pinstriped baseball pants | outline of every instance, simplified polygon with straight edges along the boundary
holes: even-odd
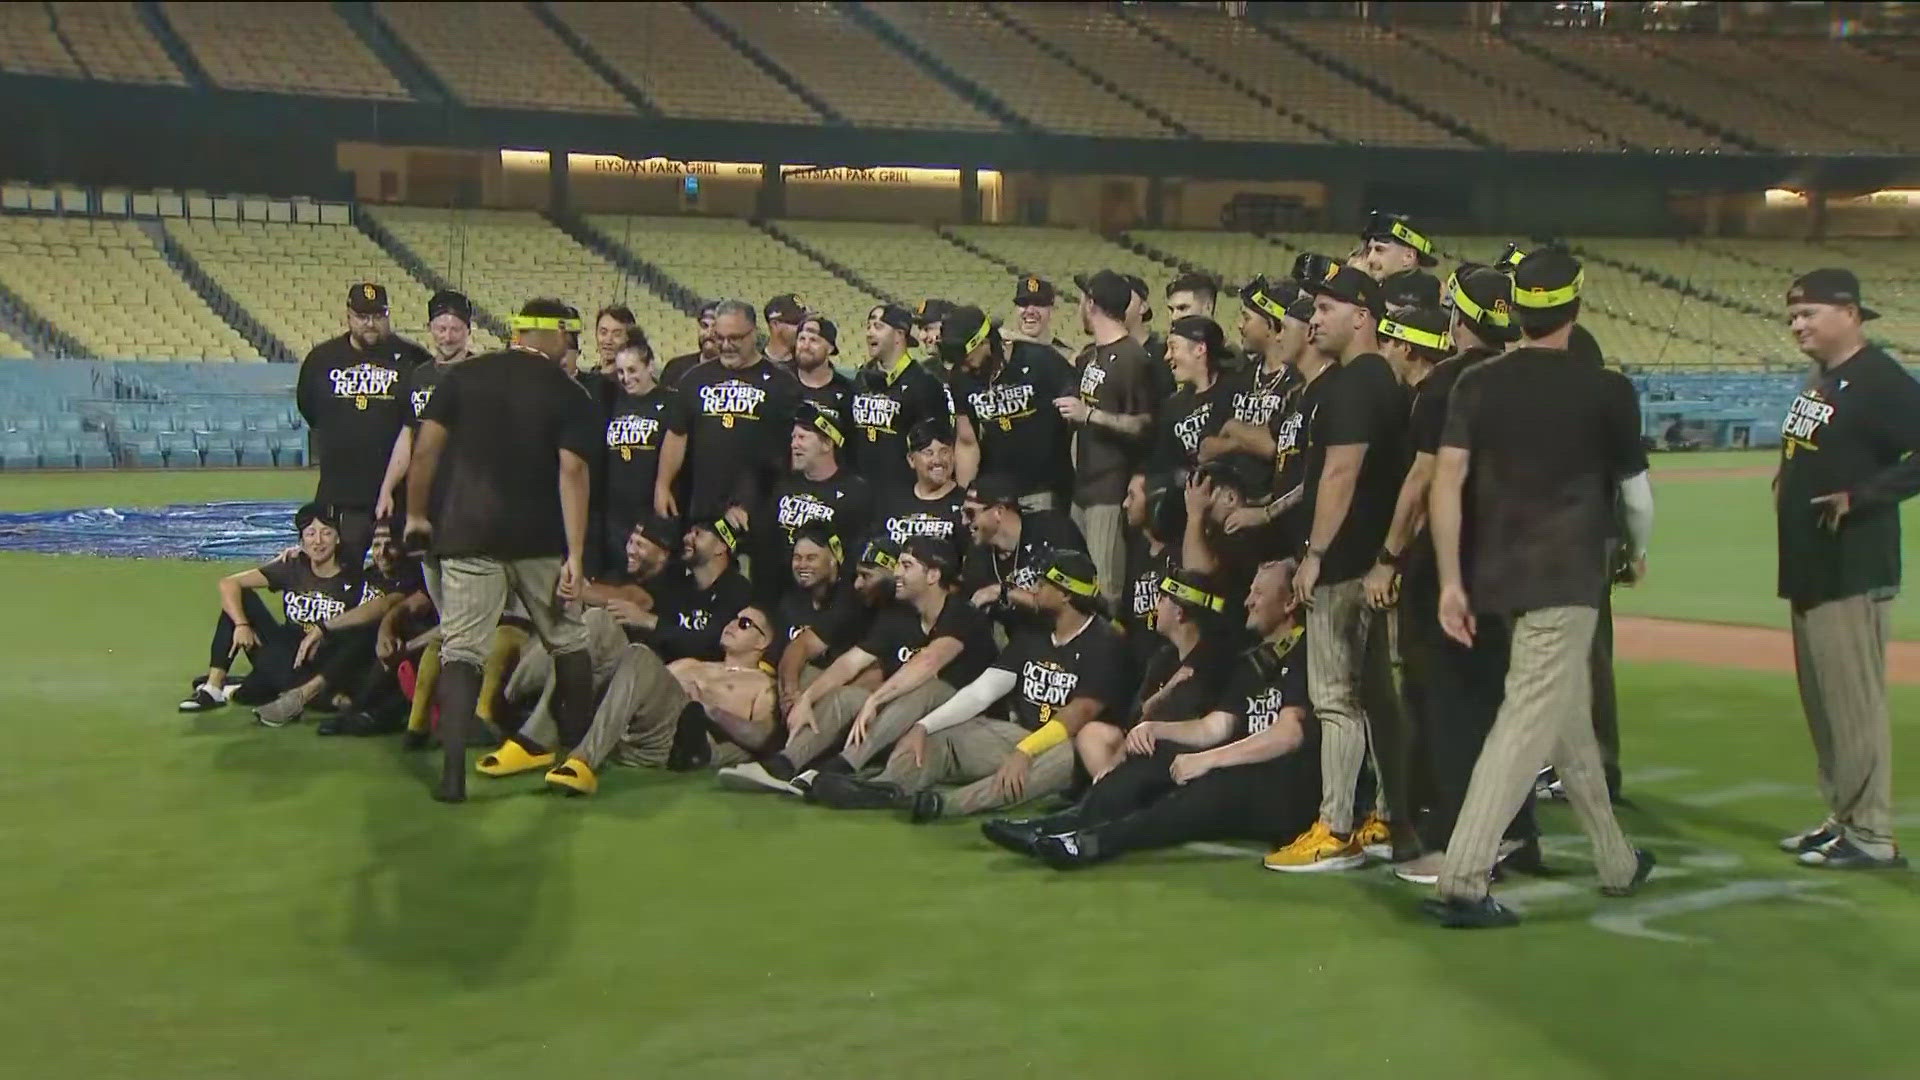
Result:
[[[1877,858],[1893,856],[1892,743],[1885,684],[1890,601],[1859,595],[1793,611],[1791,623],[1799,691],[1816,754],[1819,786],[1833,823],[1858,847]]]
[[[1525,612],[1514,620],[1509,667],[1502,705],[1474,769],[1467,795],[1448,844],[1436,889],[1443,896],[1474,900],[1486,895],[1500,840],[1529,794],[1535,774],[1548,763],[1554,764],[1583,831],[1591,839],[1602,885],[1625,886],[1637,871],[1637,858],[1614,817],[1591,723],[1591,647],[1598,616],[1595,606],[1565,606]]]

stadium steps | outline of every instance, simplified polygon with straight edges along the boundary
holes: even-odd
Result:
[[[458,289],[453,282],[433,270],[425,260],[399,239],[370,213],[363,213],[356,202],[353,209],[353,220],[358,229],[380,246],[420,284],[431,292]],[[502,342],[511,341],[511,333],[503,318],[474,302],[474,320]]]
[[[879,14],[856,0],[853,2],[836,2],[832,6],[848,19],[864,27],[974,105],[1010,128],[1025,134],[1040,134],[1043,129],[981,86],[957,73],[935,53],[924,48]]]
[[[831,124],[849,126],[847,118],[814,93],[747,39],[725,20],[719,17],[699,0],[684,0],[684,5],[717,36],[756,65]]]
[[[652,293],[689,317],[697,315],[703,299],[691,289],[675,279],[659,266],[643,258],[625,245],[607,235],[583,218],[572,215],[560,215],[543,211],[542,215],[546,220],[591,251],[610,261],[643,285]]]
[[[1587,131],[1616,144],[1634,145],[1629,141],[1576,114],[1557,108],[1536,95],[1523,83],[1506,81],[1499,78],[1497,68],[1489,70],[1463,62],[1446,50],[1439,48],[1417,36],[1402,33],[1390,24],[1380,27],[1396,38],[1481,82],[1514,94],[1544,112],[1551,114],[1570,126]]]
[[[1376,96],[1478,147],[1489,149],[1505,149],[1500,144],[1485,134],[1454,118],[1432,110],[1414,99],[1402,94],[1360,70],[1298,38],[1266,19],[1248,18],[1248,25],[1288,47],[1305,59],[1361,86]]]
[[[1726,86],[1728,93],[1751,96],[1755,104],[1763,108],[1803,119],[1809,125],[1825,125],[1834,127],[1863,142],[1894,153],[1897,149],[1891,142],[1840,121],[1829,112],[1815,113],[1809,111],[1790,98],[1771,93],[1764,85],[1727,78],[1711,64],[1700,64],[1669,51],[1662,45],[1656,45],[1642,37],[1634,37],[1631,43],[1641,51],[1673,66],[1693,69]],[[1861,90],[1871,96],[1875,91]]]
[[[153,241],[167,263],[207,304],[210,309],[219,316],[270,362],[296,363],[300,359],[287,344],[273,334],[205,272],[185,249],[181,247],[158,221],[141,220],[138,225]]]
[[[95,355],[36,311],[24,300],[4,285],[0,283],[0,323],[4,323],[17,339],[40,357],[70,359],[98,359]]]
[[[1502,27],[1500,33],[1511,46],[1636,102],[1645,107],[1707,133],[1745,151],[1759,153],[1774,153],[1776,148],[1765,145],[1741,133],[1721,126],[1633,85],[1623,82],[1574,60],[1537,45],[1516,34],[1506,33]]]
[[[214,84],[185,41],[167,18],[159,3],[154,0],[140,0],[134,6],[142,22],[192,87],[204,88]],[[263,355],[273,356],[263,349]]]
[[[1097,85],[1121,102],[1148,116],[1168,130],[1184,138],[1199,139],[1198,135],[1181,124],[1166,112],[1136,96],[1098,71],[1087,66],[1075,57],[1035,32],[998,4],[988,3],[980,5],[982,11],[1014,33],[1029,41],[1042,51]]]
[[[1686,298],[1699,300],[1728,310],[1772,320],[1778,318],[1778,313],[1695,284],[1641,264],[1604,255],[1573,241],[1569,247],[1584,260],[1589,260],[1635,276],[1650,284],[1675,292]]]
[[[943,239],[955,246],[1001,267],[1014,277],[1033,275],[1046,276],[1038,270],[1011,262],[955,233],[946,225],[935,225],[932,230]],[[1076,303],[1081,299],[1069,282],[1054,282],[1056,289],[1061,298]]]
[[[643,117],[658,118],[662,113],[639,87],[629,80],[565,22],[543,0],[527,0],[529,10],[592,70],[628,100]]]
[[[452,94],[431,70],[382,19],[370,3],[365,1],[335,0],[334,9],[372,52],[416,99],[427,103],[446,104],[455,100]]]
[[[1179,272],[1191,272],[1216,273],[1211,269],[1181,258],[1138,239],[1127,232],[1123,231],[1106,237],[1109,241]]]
[[[1261,91],[1249,85],[1226,69],[1215,64],[1208,58],[1192,51],[1164,35],[1147,21],[1139,18],[1124,7],[1118,7],[1115,14],[1165,50],[1211,75],[1241,94],[1259,102],[1270,110],[1286,116],[1334,144],[1349,144],[1348,140],[1306,115],[1290,108]]]
[[[754,219],[750,222],[754,227],[828,271],[841,280],[861,291],[882,298],[890,303],[911,306],[912,302],[883,289],[864,278],[850,268],[789,233],[772,221]]]

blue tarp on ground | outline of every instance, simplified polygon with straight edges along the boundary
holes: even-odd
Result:
[[[0,514],[0,550],[121,557],[267,561],[297,540],[292,519],[300,504],[292,501],[238,501],[135,509],[96,508]]]

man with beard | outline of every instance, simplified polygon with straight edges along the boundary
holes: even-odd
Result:
[[[1072,484],[1072,428],[1052,403],[1074,393],[1075,377],[1067,362],[1051,349],[1024,342],[1013,342],[1013,352],[978,308],[968,306],[950,311],[944,321],[942,349],[953,368],[950,383],[957,412],[955,457],[958,480],[965,485],[986,474],[1004,475],[1016,482],[1023,508],[1054,511],[1064,505]]]
[[[1431,240],[1413,227],[1406,215],[1375,210],[1370,212],[1367,223],[1360,236],[1362,246],[1356,257],[1376,282],[1383,282],[1392,276],[1406,271],[1436,266],[1438,261]]]
[[[922,365],[935,374],[943,384],[950,373],[946,365],[939,360],[938,351],[944,317],[955,305],[948,300],[937,298],[926,298],[913,310],[913,337],[919,348]]]
[[[799,383],[800,400],[811,404],[831,417],[842,432],[851,430],[854,383],[834,366],[832,358],[839,355],[837,325],[825,317],[810,313],[803,323],[796,344],[796,377]]]
[[[865,633],[873,607],[858,587],[859,569],[847,563],[841,539],[823,525],[807,525],[796,531],[792,554],[790,583],[773,614],[777,640],[769,655],[777,655],[779,700],[783,706],[797,696],[815,673],[858,643]],[[890,583],[890,571],[882,571]]]
[[[794,294],[783,294],[769,299],[763,311],[767,332],[765,355],[769,362],[791,373],[795,362],[795,349],[799,332],[808,312],[803,302]]]
[[[714,332],[720,353],[714,363],[701,365],[683,377],[680,387],[682,429],[670,429],[663,444],[654,500],[656,511],[662,518],[679,519],[681,510],[677,488],[684,467],[690,475],[687,512],[696,520],[727,516],[736,529],[745,529],[748,508],[762,506],[774,480],[786,472],[791,421],[800,389],[791,374],[768,361],[758,350],[754,309],[738,301],[723,301],[717,305]]]
[[[412,410],[402,392],[402,378],[417,365],[431,360],[421,347],[392,335],[386,288],[366,281],[352,286],[347,292],[346,333],[314,346],[302,363],[296,383],[296,403],[316,445],[319,479],[313,502],[334,508],[339,519],[341,562],[359,568],[371,541],[374,505],[379,501],[391,451]]]
[[[696,352],[673,357],[666,362],[660,374],[660,384],[669,389],[676,389],[684,375],[699,364],[717,360],[719,354],[717,341],[712,330],[718,301],[707,301],[700,306],[697,313],[698,345]]]
[[[1067,346],[1054,335],[1052,325],[1058,294],[1051,282],[1031,275],[1020,279],[1013,300],[1015,312],[1013,326],[1002,331],[1010,357],[1019,358],[1027,349],[1043,349],[1053,352],[1064,361],[1071,362],[1071,354]],[[938,348],[939,340],[936,336],[933,349]]]
[[[1122,504],[1144,450],[1158,401],[1154,362],[1128,331],[1126,317],[1135,296],[1124,277],[1105,269],[1086,279],[1077,279],[1083,291],[1082,318],[1094,340],[1077,362],[1080,379],[1078,396],[1063,395],[1054,402],[1062,418],[1076,426],[1074,514],[1103,587],[1114,591],[1109,600],[1116,602],[1125,571],[1126,542]]]
[[[433,344],[432,362],[416,364],[405,373],[401,380],[406,406],[402,428],[394,440],[373,513],[375,521],[391,518],[411,460],[412,445],[422,414],[435,388],[451,367],[470,356],[472,305],[463,294],[448,289],[435,293],[428,303],[429,329]]]
[[[670,429],[685,427],[680,396],[655,382],[653,370],[638,345],[630,343],[617,348],[611,370],[620,390],[610,407],[605,429],[606,461],[603,567],[618,567],[635,524],[652,515],[661,448]]]
[[[620,622],[637,630],[628,635],[650,645],[665,661],[684,658],[713,659],[719,657],[719,637],[726,615],[751,603],[752,587],[737,567],[744,538],[722,517],[692,524],[683,538],[682,566],[667,570],[658,588],[651,591],[655,600],[651,610],[619,613]]]
[[[1202,441],[1199,454],[1202,461],[1235,451],[1274,460],[1278,468],[1276,434],[1288,403],[1301,387],[1297,362],[1306,347],[1312,300],[1295,281],[1270,282],[1262,275],[1244,286],[1240,294],[1242,305],[1238,326],[1242,348],[1255,359],[1234,401],[1233,414],[1217,434]]]
[[[775,484],[765,508],[757,513],[751,527],[756,540],[756,595],[770,608],[785,589],[784,570],[790,563],[793,538],[802,526],[822,525],[839,535],[865,536],[872,509],[872,498],[866,480],[844,468],[838,459],[845,438],[835,420],[811,405],[802,405],[796,413],[789,444],[791,473]]]
[[[884,498],[878,505],[873,533],[902,545],[917,537],[930,537],[951,545],[963,554],[971,539],[963,517],[964,490],[955,480],[954,433],[937,418],[922,421],[910,431],[908,461],[916,479],[912,488]]]
[[[1018,500],[1013,482],[1002,476],[983,476],[969,488],[963,511],[968,516],[973,542],[960,577],[960,586],[972,605],[986,612],[1010,636],[1032,627],[1037,609],[1034,591],[1053,551],[1082,549],[1083,539],[1069,517],[1052,510],[1024,510]]]
[[[906,432],[923,420],[936,419],[952,424],[952,410],[948,393],[937,376],[915,363],[908,350],[913,318],[904,307],[884,303],[869,310],[866,330],[867,362],[856,374],[850,434],[852,462],[877,493],[885,495],[910,486],[914,480],[906,462]]]

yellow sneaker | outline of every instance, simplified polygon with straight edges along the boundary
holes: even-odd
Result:
[[[1390,859],[1392,854],[1392,836],[1389,823],[1375,812],[1368,815],[1355,833],[1353,839],[1355,843],[1367,857],[1382,860]]]
[[[571,794],[590,795],[597,791],[597,777],[593,769],[582,760],[577,758],[569,758],[566,763],[546,773],[546,782],[551,785],[565,789]]]
[[[1342,838],[1334,834],[1325,820],[1321,819],[1292,842],[1266,856],[1263,862],[1265,868],[1280,872],[1306,873],[1343,870],[1360,867],[1367,859],[1353,836]]]
[[[477,771],[487,776],[502,777],[553,766],[557,756],[551,752],[532,754],[517,742],[508,739],[496,750],[482,757],[477,764]]]

